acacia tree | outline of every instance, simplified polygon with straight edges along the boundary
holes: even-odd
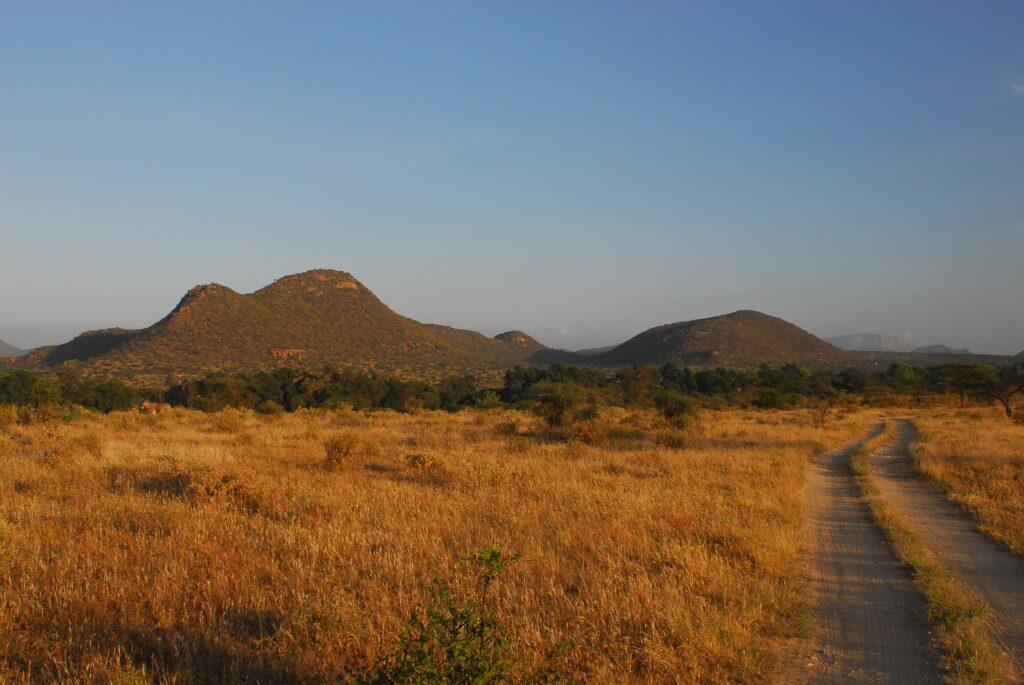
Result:
[[[965,365],[953,365],[942,368],[940,375],[944,384],[960,392],[968,391],[998,401],[1002,406],[1007,417],[1011,419],[1013,415],[1012,400],[1016,394],[1024,392],[1024,363],[1003,367],[985,364]]]
[[[838,393],[834,385],[831,374],[821,371],[816,371],[810,375],[807,381],[807,391],[819,400],[817,411],[817,419],[819,427],[824,427],[837,398]]]

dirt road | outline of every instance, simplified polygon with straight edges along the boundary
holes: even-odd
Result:
[[[924,599],[915,589],[911,575],[899,562],[876,523],[854,480],[850,464],[850,456],[858,443],[821,455],[808,473],[807,498],[809,534],[813,542],[812,584],[816,597],[816,618],[819,629],[808,675],[813,683],[937,683],[941,680],[927,625]],[[864,440],[880,434],[880,424]]]
[[[992,609],[992,621],[996,638],[1012,656],[1018,667],[1024,666],[1024,559],[1006,550],[980,532],[971,516],[949,501],[939,489],[927,482],[914,471],[907,448],[917,433],[909,420],[898,420],[894,437],[881,449],[872,454],[870,462],[874,480],[885,500],[902,513],[921,537],[924,544],[936,554],[940,562],[960,577],[968,591],[983,599]]]

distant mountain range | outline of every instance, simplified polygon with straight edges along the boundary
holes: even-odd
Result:
[[[858,351],[845,350],[777,317],[750,310],[653,327],[616,346],[574,352],[550,349],[521,331],[509,331],[490,338],[476,332],[415,321],[394,312],[349,273],[318,269],[286,277],[250,294],[241,294],[220,284],[193,287],[167,316],[143,330],[115,328],[85,332],[67,343],[36,349],[16,359],[4,359],[6,367],[48,370],[74,360],[85,372],[161,382],[169,375],[194,375],[212,371],[248,371],[286,366],[317,368],[327,365],[372,369],[409,376],[445,373],[497,371],[519,363],[538,364],[562,363],[608,368],[671,363],[698,368],[757,368],[760,364],[877,368],[899,361],[924,366],[967,361],[1009,364],[1017,358],[997,355],[975,355],[941,346],[899,350],[902,339],[867,334],[830,339]],[[883,351],[860,351],[882,347]]]
[[[26,351],[15,347],[0,339],[0,358],[18,357],[25,354]]]
[[[910,339],[876,334],[852,334],[834,337],[825,338],[826,341],[839,348],[846,351],[867,352],[909,352],[921,354],[972,354],[969,350],[952,348],[945,345],[937,344],[922,346],[917,346]]]

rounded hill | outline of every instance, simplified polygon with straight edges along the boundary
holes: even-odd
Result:
[[[755,368],[764,363],[775,365],[795,363],[813,366],[831,366],[848,364],[851,358],[844,352],[787,321],[754,310],[741,310],[724,315],[663,325],[652,328],[611,349],[594,354],[553,353],[540,352],[535,361],[555,361],[595,366],[661,365],[669,362],[694,367]]]

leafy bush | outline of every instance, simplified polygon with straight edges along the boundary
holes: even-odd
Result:
[[[476,597],[458,596],[448,585],[435,581],[424,606],[413,613],[394,652],[386,657],[377,669],[362,674],[355,681],[365,685],[381,685],[395,683],[470,683],[482,685],[507,682],[516,678],[518,668],[511,656],[505,628],[493,612],[488,595],[492,585],[511,560],[493,548],[484,548],[471,558],[478,572]]]
[[[665,390],[657,396],[655,403],[659,410],[666,419],[682,427],[690,423],[697,417],[697,407],[691,398],[675,390]]]
[[[573,412],[586,400],[586,394],[584,388],[576,383],[566,382],[541,381],[531,387],[528,397],[530,401],[530,407],[533,412],[542,418],[549,427],[554,428],[565,426],[573,417]]]
[[[476,399],[476,407],[482,409],[487,409],[499,407],[501,403],[500,398],[496,392],[489,390],[479,393]]]
[[[783,409],[789,407],[791,404],[788,397],[778,390],[773,388],[768,388],[760,391],[754,401],[755,406],[762,409]]]

